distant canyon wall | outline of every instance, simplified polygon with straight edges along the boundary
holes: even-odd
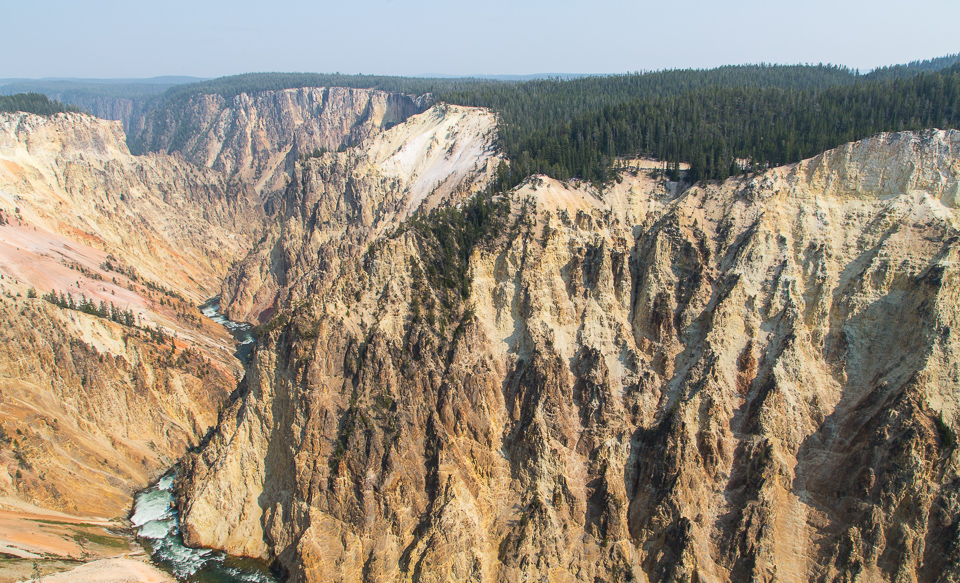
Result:
[[[255,187],[259,191],[273,191],[283,187],[298,155],[318,148],[335,151],[342,146],[353,145],[426,109],[430,103],[429,97],[417,97],[366,89],[314,87],[240,94],[229,99],[217,94],[198,94],[182,98],[149,112],[143,122],[131,122],[143,128],[129,134],[129,142],[133,152],[179,152],[187,160],[197,165],[212,168]]]
[[[272,223],[247,256],[229,272],[223,286],[222,308],[233,319],[265,324],[277,307],[292,298],[316,292],[338,276],[341,264],[361,255],[370,243],[400,227],[411,215],[465,200],[486,186],[502,159],[492,146],[496,133],[496,118],[492,113],[474,108],[443,105],[434,107],[343,152],[330,152],[296,165],[289,187],[269,201]]]

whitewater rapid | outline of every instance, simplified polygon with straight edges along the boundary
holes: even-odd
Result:
[[[199,307],[202,314],[213,321],[222,325],[229,331],[236,341],[236,350],[234,354],[245,366],[248,362],[255,343],[255,338],[252,332],[252,328],[249,324],[242,322],[237,322],[227,319],[220,311],[220,297],[214,297],[209,300]]]
[[[176,475],[172,472],[159,480],[156,485],[137,494],[134,504],[134,510],[131,520],[143,545],[147,548],[154,563],[173,574],[179,581],[194,583],[280,583],[261,562],[250,559],[229,556],[224,553],[210,549],[196,549],[185,546],[179,528],[179,519],[175,508],[173,491]]]

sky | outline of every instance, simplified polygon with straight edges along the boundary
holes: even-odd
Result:
[[[212,77],[249,72],[280,71],[415,75],[454,75],[568,73],[599,74],[675,68],[708,68],[728,64],[759,63],[833,63],[867,71],[876,67],[960,52],[960,39],[950,32],[952,23],[960,22],[960,3],[955,0],[807,0],[803,2],[687,0],[659,1],[596,0],[588,2],[526,0],[467,2],[459,0],[355,0],[348,2],[289,0],[0,0],[0,78],[84,77],[123,78],[174,75]]]

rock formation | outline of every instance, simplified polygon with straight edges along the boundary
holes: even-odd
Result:
[[[216,419],[241,373],[230,335],[201,316],[196,305],[216,293],[226,268],[247,248],[262,223],[260,207],[252,190],[230,182],[217,172],[187,164],[180,157],[161,154],[130,156],[120,124],[77,114],[62,114],[47,118],[28,114],[0,114],[0,397],[0,496],[80,516],[125,517],[133,494],[170,467],[190,447],[197,445]],[[76,305],[87,300],[87,312],[56,305],[40,297],[52,292]]]
[[[122,516],[133,493],[188,450],[179,501],[187,541],[278,562],[294,581],[960,581],[960,477],[958,473],[958,262],[960,234],[960,131],[884,134],[748,178],[688,186],[659,181],[641,165],[625,165],[616,181],[602,187],[535,176],[505,195],[482,195],[502,162],[494,145],[496,120],[491,112],[369,90],[320,88],[188,97],[146,118],[133,148],[160,152],[131,156],[120,125],[80,115],[0,115],[0,500],[81,515]],[[197,315],[196,305],[222,284],[222,305],[230,317],[260,324],[258,347],[242,381],[229,336]],[[129,318],[83,312],[36,297],[51,291],[129,312]]]
[[[36,246],[55,245],[44,238],[50,234],[114,255],[116,265],[196,299],[215,295],[220,285],[219,276],[247,246],[263,223],[258,197],[246,186],[228,181],[219,173],[183,162],[182,157],[159,154],[132,156],[128,151],[120,124],[80,114],[63,114],[48,118],[27,114],[0,114],[0,207],[6,216],[35,230]]]
[[[229,276],[234,311],[264,320],[263,334],[242,388],[243,396],[225,411],[208,446],[189,457],[181,502],[188,541],[279,561],[298,581],[960,581],[960,477],[958,473],[958,318],[958,193],[960,133],[936,131],[882,135],[752,177],[679,189],[629,167],[605,189],[535,177],[504,197],[468,199],[466,184],[483,185],[482,172],[469,172],[433,203],[438,210],[413,215],[419,195],[401,171],[404,147],[377,147],[403,131],[408,145],[429,134],[397,126],[351,154],[329,154],[297,166],[276,212],[282,221]],[[456,150],[459,132],[434,132],[435,148]],[[435,109],[407,122],[441,117]]]
[[[344,152],[330,152],[297,165],[290,185],[282,196],[272,199],[267,205],[272,214],[266,234],[242,262],[230,272],[223,286],[222,307],[232,319],[260,322],[268,318],[275,304],[291,293],[307,294],[338,274],[341,261],[361,254],[370,242],[398,228],[413,212],[464,200],[485,185],[501,160],[492,147],[497,119],[490,113],[480,109],[439,105]]]
[[[3,297],[0,306],[0,494],[78,516],[120,517],[127,514],[132,494],[163,473],[216,422],[218,411],[232,390],[236,379],[230,367],[210,359],[211,353],[189,348],[190,343],[171,344],[172,338],[163,342],[139,330],[75,311],[61,309],[39,299]]]
[[[261,191],[281,190],[300,153],[312,153],[315,148],[334,150],[354,144],[423,110],[429,105],[429,97],[418,98],[384,91],[334,88],[306,88],[259,92],[254,94],[241,93],[228,99],[219,94],[197,94],[180,97],[177,101],[151,111],[142,124],[142,130],[131,136],[132,149],[137,152],[180,152],[185,159],[197,165],[215,169],[230,177],[237,177]]]
[[[77,106],[81,110],[102,119],[120,121],[126,135],[135,136],[142,132],[145,124],[152,111],[160,100],[164,86],[158,85],[155,90],[150,92],[156,94],[137,97],[131,97],[100,95],[94,93],[65,91],[58,93],[46,93],[50,99]]]

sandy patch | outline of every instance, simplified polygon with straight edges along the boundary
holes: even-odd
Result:
[[[149,564],[139,560],[123,557],[94,561],[68,571],[42,576],[43,583],[169,583],[176,581],[172,577]],[[29,581],[37,581],[35,578]]]
[[[50,574],[75,569],[85,561],[114,558],[131,555],[131,546],[126,537],[119,532],[125,526],[117,522],[100,518],[72,516],[64,513],[46,510],[9,497],[2,497],[0,501],[0,583],[11,583],[32,578],[39,572],[45,581],[92,581],[100,579],[85,579],[77,578],[57,579],[49,578]],[[130,575],[125,579],[103,579],[110,581],[152,581],[156,579],[140,578]],[[141,561],[127,560],[142,566]]]
[[[122,524],[95,518],[87,519],[56,513],[27,512],[2,509],[0,513],[0,552],[22,558],[29,559],[57,557],[80,560],[90,557],[108,557],[130,552],[129,544],[123,535],[111,530],[123,528]]]

